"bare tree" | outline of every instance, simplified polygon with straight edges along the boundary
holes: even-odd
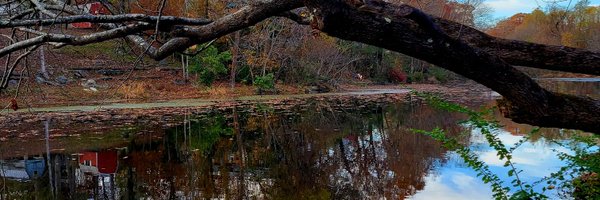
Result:
[[[600,75],[600,53],[574,48],[536,44],[521,41],[501,39],[490,36],[466,25],[433,16],[406,4],[395,4],[377,0],[257,0],[233,13],[213,20],[194,18],[132,14],[120,14],[109,3],[105,4],[114,13],[110,15],[94,15],[84,14],[82,9],[59,0],[38,1],[34,0],[4,0],[0,5],[15,4],[15,8],[5,12],[11,12],[10,17],[0,19],[0,29],[13,29],[18,32],[28,32],[36,37],[15,42],[0,49],[0,58],[40,45],[49,44],[59,48],[68,45],[79,46],[124,37],[152,59],[160,60],[174,53],[183,51],[193,45],[207,42],[255,24],[273,16],[284,16],[301,24],[310,24],[314,31],[319,31],[338,38],[369,44],[405,54],[428,62],[462,75],[478,82],[502,94],[504,99],[499,102],[500,110],[507,116],[515,121],[539,126],[571,128],[600,133],[600,100],[551,92],[541,87],[532,79],[512,66],[523,66],[568,72]],[[102,30],[86,35],[72,35],[60,32],[40,31],[29,28],[33,26],[50,27],[75,22],[90,22],[99,24]],[[161,43],[148,42],[147,38],[142,36],[145,31],[159,31],[167,33],[172,37]],[[306,7],[307,17],[300,17],[295,9]],[[35,19],[30,16],[41,13],[45,19]]]

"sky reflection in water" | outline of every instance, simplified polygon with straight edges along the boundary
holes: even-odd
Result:
[[[466,165],[460,157],[455,153],[449,152],[445,157],[449,160],[426,175],[426,187],[411,197],[411,199],[493,199],[491,187],[476,176],[477,173]],[[565,163],[559,159],[555,151],[567,153],[572,153],[572,151],[556,144],[551,143],[544,138],[542,138],[536,141],[524,143],[514,151],[512,160],[515,164],[515,167],[523,171],[520,175],[520,179],[525,182],[530,183],[537,181],[559,170]],[[505,161],[500,160],[496,154],[495,150],[488,146],[486,142],[479,131],[473,131],[471,138],[471,148],[479,157],[483,161],[490,166],[490,170],[499,176],[505,182],[505,186],[511,186],[508,176],[509,168],[503,166]],[[498,136],[503,143],[509,148],[518,141],[524,137],[520,135],[514,135],[502,129]],[[548,191],[544,193],[552,199],[559,199],[555,191]],[[538,192],[542,192],[541,187],[546,185],[540,185],[534,189]]]

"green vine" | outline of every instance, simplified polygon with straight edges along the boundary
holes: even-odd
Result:
[[[511,184],[515,189],[502,186],[503,182],[499,177],[490,170],[488,165],[479,159],[477,155],[470,150],[468,146],[462,144],[455,138],[448,137],[444,130],[437,128],[431,131],[413,130],[415,133],[427,135],[442,143],[444,147],[455,151],[469,167],[476,171],[481,180],[492,187],[493,197],[500,200],[509,199],[545,199],[549,198],[544,193],[548,190],[552,190],[559,186],[562,190],[558,193],[563,197],[574,197],[578,199],[600,199],[600,180],[597,175],[600,170],[600,155],[598,151],[598,137],[577,132],[567,142],[553,140],[552,142],[573,151],[573,155],[562,152],[555,151],[560,159],[566,162],[566,166],[561,167],[559,171],[532,183],[523,182],[520,176],[525,172],[516,168],[513,159],[513,152],[523,144],[530,140],[531,136],[539,132],[539,128],[534,128],[529,134],[518,141],[509,148],[499,139],[498,135],[502,127],[492,115],[494,108],[475,111],[464,106],[448,102],[432,94],[420,93],[413,93],[425,99],[430,105],[438,109],[466,114],[468,119],[459,123],[475,130],[479,130],[486,140],[489,146],[495,150],[499,159],[505,161],[503,166],[508,168],[508,177],[512,178]],[[546,183],[541,192],[536,192],[533,188],[542,183]],[[463,135],[469,134],[465,132]]]

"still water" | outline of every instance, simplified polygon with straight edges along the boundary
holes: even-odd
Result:
[[[413,129],[430,130],[437,127],[442,128],[451,136],[465,132],[470,133],[462,140],[510,186],[504,162],[498,159],[495,151],[488,146],[481,133],[456,123],[466,116],[434,109],[421,103],[395,102],[371,104],[356,103],[342,105],[320,101],[311,101],[285,110],[265,104],[213,110],[199,114],[182,115],[177,126],[139,123],[111,130],[103,130],[102,134],[71,133],[67,130],[55,130],[50,122],[47,127],[54,136],[46,140],[44,134],[24,142],[6,141],[0,143],[1,171],[5,187],[2,191],[7,199],[142,199],[402,199],[492,199],[492,189],[480,180],[455,152],[446,150],[438,143],[427,136],[413,133]],[[565,163],[556,156],[556,151],[570,153],[570,150],[553,142],[567,142],[571,132],[557,129],[543,129],[512,153],[517,169],[522,169],[521,180],[531,183],[557,171]],[[533,128],[498,117],[504,128],[497,136],[509,146],[522,138]],[[553,198],[560,198],[554,190],[544,193]],[[45,123],[41,125],[37,128],[43,132]],[[546,185],[540,184],[536,190]]]

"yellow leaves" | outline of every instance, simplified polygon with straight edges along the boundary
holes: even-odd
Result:
[[[506,20],[499,22],[496,27],[488,31],[489,34],[496,36],[538,43],[556,45],[562,45],[580,48],[586,48],[591,38],[595,37],[591,30],[597,30],[600,26],[599,7],[586,7],[582,9],[573,11],[557,9],[546,12],[539,9],[534,10],[529,14],[517,14]]]
[[[586,15],[594,16],[594,15],[598,14],[599,10],[600,12],[600,7],[599,7],[589,6],[591,7],[587,7],[584,12],[585,12]]]
[[[306,12],[304,11],[300,13],[300,16],[304,18],[308,17],[310,15]]]
[[[255,51],[247,50],[243,50],[242,53],[246,59],[246,64],[252,67],[253,68],[260,68],[265,67],[268,69],[273,69],[278,67],[278,62],[272,58],[269,57],[266,52],[262,52],[259,54],[257,56]]]
[[[561,43],[566,46],[576,47],[575,38],[574,34],[572,33],[563,33],[561,36]]]

